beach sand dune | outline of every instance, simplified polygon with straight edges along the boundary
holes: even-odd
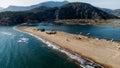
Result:
[[[17,27],[16,29],[26,32],[31,33],[42,38],[54,43],[58,45],[59,45],[59,46],[74,52],[80,55],[92,60],[96,62],[104,65],[109,67],[110,68],[120,68],[120,43],[110,41],[104,40],[106,39],[91,38],[86,36],[74,34],[71,34],[63,32],[57,31],[57,33],[55,34],[50,34],[52,35],[47,34],[44,32],[38,31],[33,28]]]

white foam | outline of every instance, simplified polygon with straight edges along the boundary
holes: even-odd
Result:
[[[26,42],[30,39],[24,37],[22,38],[21,38],[16,42]]]
[[[12,33],[8,32],[1,32],[2,34],[12,36],[10,35],[14,35]]]
[[[80,62],[80,66],[84,68],[94,68],[93,65],[93,64],[99,66],[100,66],[102,67],[100,68],[105,68],[100,65],[98,64],[97,64],[92,61],[88,59],[86,59],[75,53],[72,53],[65,49],[60,47],[53,43],[43,39],[33,34],[27,32],[23,32],[23,31],[18,30],[16,31],[18,31],[29,34],[37,38],[43,42],[43,43],[47,44],[47,46],[59,51],[65,54],[71,58],[71,59],[76,60],[79,64]],[[89,62],[89,63],[91,65],[85,64]],[[16,30],[15,28],[14,29]]]

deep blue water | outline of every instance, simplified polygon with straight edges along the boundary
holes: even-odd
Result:
[[[75,25],[61,24],[63,23],[59,24],[61,23],[57,24],[53,22],[43,22],[38,24],[40,25],[38,26],[34,26],[38,28],[43,28],[47,30],[56,30],[63,31],[74,34],[79,34],[81,31],[83,34],[84,35],[88,35],[86,34],[90,33],[90,36],[100,38],[109,39],[113,39],[115,41],[120,41],[120,28],[116,27],[108,26],[100,26],[86,25]]]
[[[71,61],[67,58],[69,57],[63,56],[65,55],[61,53],[46,46],[47,45],[43,43],[39,40],[34,37],[31,36],[27,34],[16,31],[11,28],[13,27],[0,27],[0,68],[78,68],[78,65],[73,61]]]

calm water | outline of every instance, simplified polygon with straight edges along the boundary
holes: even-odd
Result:
[[[41,28],[43,28],[47,30],[55,30],[64,31],[69,33],[78,34],[81,32],[84,34],[82,35],[87,35],[87,33],[90,33],[90,36],[95,37],[107,39],[114,39],[114,41],[120,41],[120,28],[108,26],[99,26],[85,25],[73,25],[61,24],[57,24],[53,22],[48,22],[50,23],[46,22],[47,23],[44,22],[42,23],[40,23],[38,27],[37,25],[36,27]]]
[[[72,60],[68,60],[68,57],[66,57],[62,54],[61,53],[51,49],[52,48],[47,47],[46,44],[45,44],[41,42],[37,39],[27,34],[26,34],[19,32],[18,32],[14,30],[10,27],[0,27],[0,68],[78,68],[78,65],[73,62]]]

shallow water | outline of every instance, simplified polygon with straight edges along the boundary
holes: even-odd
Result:
[[[30,35],[16,31],[11,28],[13,27],[0,27],[0,68],[79,68],[79,65],[75,64],[76,63],[72,60],[69,60],[69,58],[63,54],[58,51],[52,49],[48,47],[47,46],[47,45],[42,42],[34,37]]]
[[[63,23],[59,24],[61,23],[57,24],[53,22],[48,22],[50,23],[46,22],[43,22],[39,23],[39,26],[34,26],[38,28],[43,28],[47,30],[56,30],[63,31],[74,34],[79,34],[81,31],[83,35],[88,35],[86,34],[90,33],[90,36],[99,38],[110,39],[110,40],[113,39],[115,41],[120,41],[120,28],[116,27],[108,26],[100,26],[86,25],[75,25],[61,24]]]

